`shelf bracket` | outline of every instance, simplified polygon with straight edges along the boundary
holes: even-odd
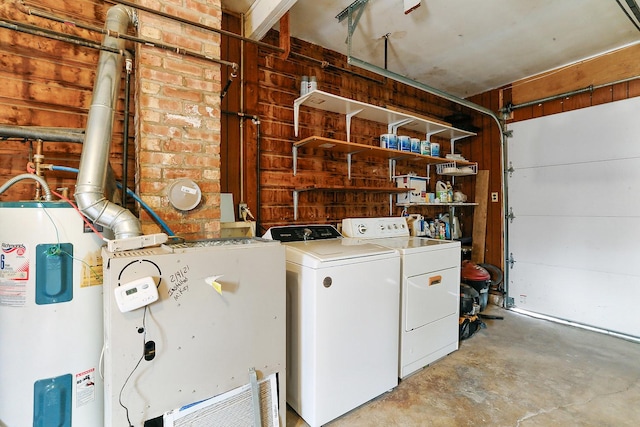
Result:
[[[353,154],[356,154],[352,152],[350,152],[347,154],[348,170],[348,179],[350,182],[351,178],[351,174],[352,158]]]
[[[393,177],[395,176],[396,162],[396,160],[392,158],[390,158],[389,161],[389,180],[392,181],[393,181]]]
[[[349,113],[346,114],[346,128],[347,138],[347,142],[351,142],[350,138],[350,134],[351,118],[364,110],[362,109]]]
[[[446,129],[437,129],[439,130],[427,132],[426,135],[427,141],[430,141],[431,136],[442,132]]]
[[[294,220],[297,220],[298,218],[298,198],[299,194],[298,190],[293,189],[293,198],[294,216]]]
[[[455,141],[459,140],[460,139],[464,138],[467,136],[462,136],[460,137],[453,137],[450,139],[451,143],[451,154],[455,154],[454,147],[455,149]]]
[[[394,122],[388,124],[388,133],[397,133],[397,129],[402,126],[411,122],[415,120],[414,119],[409,118],[405,119],[404,119]]]
[[[305,98],[299,98],[294,101],[294,134],[297,138],[298,135],[299,123],[299,116],[300,106]]]
[[[293,160],[292,158],[293,164],[293,176],[296,176],[297,170],[297,161],[298,155],[297,157],[298,151],[298,147],[294,145],[292,148],[292,152]]]

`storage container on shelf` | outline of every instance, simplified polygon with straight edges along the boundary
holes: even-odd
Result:
[[[397,188],[402,188],[413,189],[405,193],[401,193],[397,194],[397,203],[399,204],[426,203],[427,185],[429,178],[427,177],[422,177],[409,174],[407,175],[394,176]]]

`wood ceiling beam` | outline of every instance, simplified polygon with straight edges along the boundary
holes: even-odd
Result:
[[[245,37],[255,40],[261,40],[266,34],[298,0],[256,0],[251,6],[245,15],[245,22],[244,29]]]

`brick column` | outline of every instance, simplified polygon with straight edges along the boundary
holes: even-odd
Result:
[[[214,62],[183,55],[153,47],[138,45],[136,63],[136,150],[138,191],[144,201],[169,225],[176,235],[190,239],[218,237],[220,232],[220,109],[221,75],[220,66]],[[140,11],[138,30],[139,37],[217,58],[220,54],[220,34]],[[221,28],[221,0],[158,0],[145,5],[166,13],[217,28]],[[196,182],[202,191],[202,199],[198,207],[189,211],[179,211],[170,204],[166,192],[173,181],[180,178],[188,178]],[[142,227],[144,234],[159,232],[160,228],[146,212],[141,211]]]

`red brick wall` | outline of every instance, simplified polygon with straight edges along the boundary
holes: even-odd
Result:
[[[186,238],[207,238],[219,236],[220,200],[220,113],[221,69],[216,63],[147,46],[139,46],[137,58],[136,129],[138,191],[144,201],[154,209],[176,234]],[[213,57],[220,56],[220,37],[217,33],[182,24],[146,13],[140,13],[138,31],[141,37]],[[220,0],[184,0],[180,1],[159,1],[148,7],[220,29],[222,16]],[[180,178],[187,178],[196,182],[202,191],[202,200],[198,207],[190,211],[178,211],[169,202],[166,192],[173,181]],[[141,212],[144,235],[161,231],[146,213]]]

